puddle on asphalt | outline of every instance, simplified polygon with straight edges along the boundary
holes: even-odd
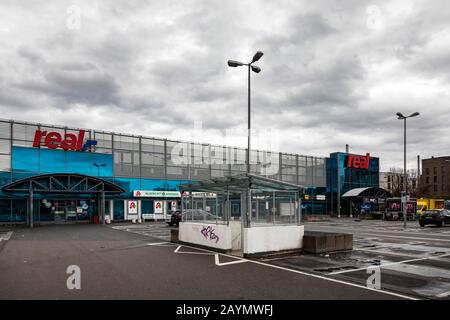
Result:
[[[382,266],[382,270],[389,270],[394,271],[411,274],[425,277],[429,277],[450,279],[450,270],[445,269],[426,266],[422,266],[406,264],[397,264],[393,265]]]
[[[420,295],[430,297],[439,297],[439,296],[449,292],[450,290],[450,283],[446,282],[442,282],[432,281],[434,282],[429,282],[427,286],[419,288],[420,289],[413,289],[414,292]]]
[[[425,255],[434,255],[450,253],[448,248],[429,246],[423,245],[423,243],[396,244],[391,244],[387,245],[383,243],[376,242],[369,244],[370,243],[361,244],[357,247],[354,248],[364,252],[364,249],[370,249],[371,252],[376,252],[382,254],[387,254],[391,253],[422,256]]]

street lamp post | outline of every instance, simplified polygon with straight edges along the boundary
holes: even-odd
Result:
[[[258,73],[262,70],[257,66],[252,64],[256,62],[263,56],[263,52],[257,51],[254,55],[250,63],[243,63],[238,61],[232,60],[228,60],[228,66],[231,67],[248,66],[248,138],[248,142],[247,153],[246,157],[247,165],[246,171],[248,176],[249,182],[250,180],[249,176],[250,172],[251,132],[251,95],[250,91],[251,85],[251,71]],[[251,199],[251,187],[249,184],[247,191],[247,196],[248,200],[247,205],[246,215],[245,219],[241,216],[241,223],[242,249],[243,247],[243,228],[248,227],[250,223],[252,206]]]
[[[419,115],[419,112],[415,112],[408,116],[404,116],[402,113],[398,112],[396,114],[399,120],[403,120],[404,122],[404,169],[403,186],[403,190],[404,192],[403,197],[405,197],[401,200],[404,200],[403,205],[404,229],[405,228],[406,230],[407,226],[407,179],[406,158],[406,120],[409,118],[415,117]]]

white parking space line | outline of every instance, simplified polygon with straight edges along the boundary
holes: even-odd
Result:
[[[215,255],[215,264],[218,266],[223,266],[235,264],[248,262],[248,260],[242,259],[237,260],[229,262],[221,263],[220,263],[219,259],[219,255],[217,252]]]
[[[212,255],[215,253],[209,252],[188,252],[178,251],[184,246],[180,245],[174,250],[174,253],[186,254],[203,255]],[[198,250],[202,250],[202,249],[190,247],[189,248]]]
[[[147,243],[148,246],[175,246],[177,245],[170,242],[156,242],[154,243]]]
[[[11,231],[9,231],[7,232],[1,236],[0,237],[0,241],[5,240],[3,241],[8,241],[12,235],[14,233]]]
[[[356,237],[366,236],[373,237],[389,238],[408,239],[427,241],[446,242],[450,242],[450,239],[429,238],[414,237],[402,236],[387,235],[383,235],[368,233],[360,233],[353,235]]]
[[[365,270],[369,268],[377,267],[382,268],[388,266],[413,262],[438,259],[443,257],[450,256],[450,253],[446,254],[440,255],[426,257],[422,258],[411,259],[397,262],[388,263],[380,265],[373,265],[366,267],[359,268],[333,272],[331,273],[326,274],[328,275],[334,275],[346,273],[355,272]]]
[[[365,286],[353,283],[327,277],[315,274],[308,273],[301,271],[287,268],[258,261],[251,260],[243,258],[240,258],[250,263],[261,265],[267,267],[285,271],[311,277],[318,279],[350,286],[371,291],[377,292],[409,300],[419,300],[419,298],[409,296],[388,291],[380,289],[369,288]],[[201,249],[194,247],[183,245],[185,247],[193,249],[200,250],[212,253],[213,254],[217,253],[210,250]],[[226,254],[221,254],[224,256],[236,259],[237,257]],[[181,247],[181,245],[174,251],[176,251]]]
[[[417,256],[421,256],[428,255],[425,257],[436,257],[436,255],[431,255],[430,256],[428,252],[421,252],[415,255],[411,254],[403,253],[393,252],[390,247],[380,247],[376,248],[354,248],[353,251],[356,251],[367,252],[386,255],[391,256],[406,257],[413,258],[417,258]],[[442,252],[445,253],[450,253],[447,248],[446,251]]]

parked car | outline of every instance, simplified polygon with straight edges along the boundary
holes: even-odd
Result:
[[[434,210],[429,210],[422,212],[424,213],[420,216],[419,223],[421,227],[423,227],[430,224],[438,226],[443,227],[447,224],[449,224],[450,226],[450,211],[446,209],[432,209]]]
[[[168,225],[171,226],[175,225],[178,226],[180,221],[182,220],[182,215],[181,211],[176,211],[171,214],[170,220],[167,221]]]

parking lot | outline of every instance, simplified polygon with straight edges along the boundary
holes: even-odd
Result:
[[[27,299],[96,298],[127,299],[285,299],[394,299],[402,298],[450,299],[450,228],[419,227],[417,222],[409,222],[405,231],[401,222],[359,221],[342,219],[323,222],[306,222],[306,230],[354,233],[354,250],[346,252],[311,255],[306,254],[284,257],[249,260],[185,246],[170,243],[170,227],[164,223],[93,225],[55,225],[32,229],[20,228],[2,232],[3,250],[0,245],[0,298]],[[79,292],[69,291],[65,286],[67,265],[79,265],[83,273],[83,289]],[[367,290],[368,267],[379,266],[381,273],[381,290]]]
[[[0,299],[166,299],[175,300],[198,299],[225,299],[240,300],[253,299],[276,300],[328,299],[332,300],[343,299],[410,299],[411,297],[386,291],[369,289],[363,285],[337,279],[333,279],[317,274],[280,266],[272,262],[249,260],[216,253],[211,251],[176,245],[165,241],[162,230],[168,234],[169,228],[163,223],[150,223],[143,225],[131,225],[119,224],[107,226],[97,225],[53,225],[31,229],[14,227],[12,235],[0,252]],[[67,268],[75,265],[81,269],[81,290],[70,290],[67,286],[68,275]]]
[[[421,228],[417,221],[409,221],[407,229],[403,229],[403,222],[372,220],[356,221],[352,219],[334,219],[326,222],[307,222],[304,230],[350,233],[354,234],[354,250],[348,252],[323,254],[316,256],[307,254],[280,258],[264,259],[260,261],[285,268],[327,277],[357,284],[365,285],[369,275],[367,269],[375,266],[379,267],[381,272],[381,288],[390,291],[427,299],[449,299],[450,295],[450,227],[440,228],[429,226]],[[153,224],[112,226],[113,228],[158,238],[167,242],[170,237],[170,228],[164,223]]]
[[[429,299],[448,299],[450,295],[450,228],[425,227],[421,228],[416,220],[409,222],[406,231],[403,227],[403,222],[373,221],[356,221],[351,219],[335,220],[328,222],[306,223],[306,230],[350,233],[354,234],[354,249],[348,252],[323,254],[318,256],[307,255],[271,260],[270,262],[274,264],[318,274],[328,277],[361,284],[366,283],[368,268],[376,266],[380,268],[381,282],[381,288],[386,290]]]

